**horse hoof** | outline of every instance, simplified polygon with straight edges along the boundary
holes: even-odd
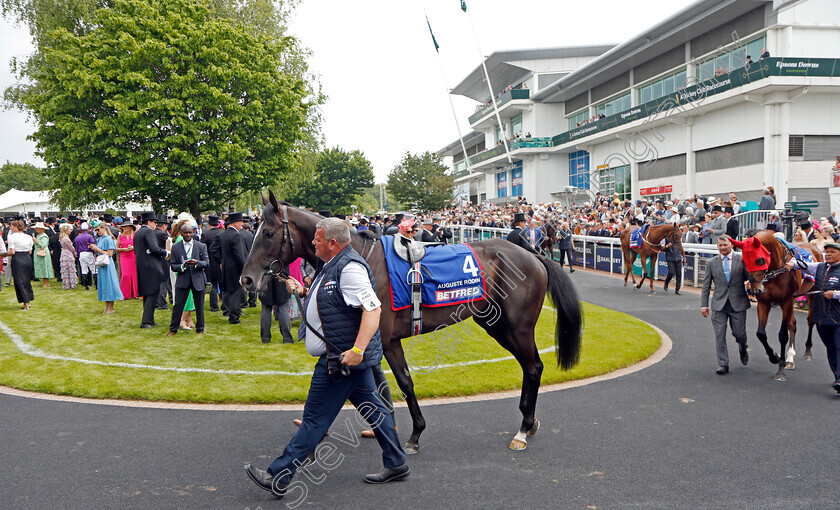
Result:
[[[775,381],[786,382],[788,378],[786,374],[779,372],[774,375],[773,378]]]
[[[777,364],[781,361],[780,360],[779,356],[774,353],[775,354],[769,355],[769,360],[771,364]]]
[[[657,292],[653,289],[651,289],[650,293],[653,294],[654,294]]]
[[[406,442],[404,446],[404,450],[406,454],[411,455],[417,454],[419,451],[419,445],[418,443]]]
[[[528,432],[529,437],[530,436],[534,436],[540,428],[540,424],[539,420],[535,420],[534,424]]]
[[[794,370],[795,368],[795,363],[793,362],[786,362],[785,369],[788,370]]]
[[[806,352],[803,356],[803,360],[808,361],[813,361],[813,357],[811,352]]]
[[[524,441],[517,439],[513,439],[509,445],[509,449],[518,451],[521,450],[525,450],[527,447],[527,443]]]
[[[628,285],[626,281],[624,284],[624,287],[627,287]]]

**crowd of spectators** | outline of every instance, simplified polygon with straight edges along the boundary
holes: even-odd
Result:
[[[577,123],[575,127],[580,127],[597,121],[601,119],[605,118],[605,114],[601,113],[590,118]]]

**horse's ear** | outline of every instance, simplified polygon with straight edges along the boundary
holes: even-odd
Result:
[[[760,249],[761,245],[761,241],[757,238],[752,236],[751,241],[753,248],[758,249]]]
[[[271,190],[269,190],[269,201],[271,205],[276,209],[274,210],[278,210],[281,208],[279,208],[277,200],[275,196]]]
[[[262,192],[260,193],[262,202],[264,206],[268,206],[269,204],[269,202],[265,195]]]
[[[739,241],[735,239],[730,239],[730,241],[734,247],[743,250],[743,248],[745,244],[745,242]]]

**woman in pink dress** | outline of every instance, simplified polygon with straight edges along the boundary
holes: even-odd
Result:
[[[137,298],[137,275],[133,240],[135,227],[129,220],[121,226],[122,232],[118,239],[117,250],[120,254],[120,265],[122,272],[120,280],[120,290],[126,300]]]

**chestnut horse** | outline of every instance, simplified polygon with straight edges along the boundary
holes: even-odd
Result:
[[[655,271],[658,255],[661,251],[660,242],[668,237],[672,243],[681,248],[681,231],[676,223],[668,223],[649,226],[643,237],[641,246],[630,248],[630,235],[635,228],[625,228],[620,235],[622,255],[625,272],[624,284],[626,288],[628,276],[632,277],[632,283],[637,284],[633,272],[633,265],[637,257],[641,257],[643,272],[641,281],[634,288],[639,290],[648,276],[648,260],[652,261],[650,270]],[[653,275],[650,275],[650,292],[655,294]]]
[[[794,368],[793,359],[793,348],[797,328],[794,313],[794,300],[797,295],[805,294],[813,286],[813,282],[803,279],[801,271],[786,269],[785,264],[794,255],[770,231],[762,231],[743,241],[732,240],[733,246],[741,249],[742,259],[749,274],[748,292],[756,297],[758,324],[756,335],[764,347],[771,363],[778,364],[778,370],[773,379],[786,382],[785,368]],[[778,335],[781,354],[788,352],[787,362],[772,350],[767,341],[766,327],[769,313],[772,303],[778,303],[781,309],[783,318]],[[810,309],[811,296],[808,296],[809,309],[808,320],[808,334],[804,359],[811,360],[813,322]],[[798,243],[795,245],[809,251],[816,262],[822,261],[822,255],[815,247],[807,243]],[[787,342],[790,341],[790,351],[786,351]]]
[[[556,262],[532,254],[507,240],[495,239],[470,244],[478,260],[486,286],[485,298],[458,305],[423,308],[422,333],[436,332],[447,336],[444,343],[448,345],[460,343],[459,332],[469,332],[465,326],[441,332],[446,327],[462,321],[470,317],[503,347],[511,352],[522,368],[523,382],[519,407],[523,417],[519,431],[509,445],[512,450],[526,449],[527,436],[536,434],[539,424],[534,415],[543,366],[534,339],[536,326],[547,292],[556,308],[555,342],[558,364],[565,370],[578,363],[582,325],[582,309],[575,289],[569,277]],[[240,279],[241,284],[250,292],[264,292],[270,278],[297,258],[303,258],[316,268],[317,261],[312,243],[320,216],[278,201],[270,191],[268,199],[263,196],[264,214]],[[380,321],[380,330],[384,354],[405,397],[413,421],[413,430],[405,446],[406,453],[418,453],[419,438],[425,427],[401,341],[412,335],[411,310],[394,311],[391,305],[390,282],[383,245],[374,234],[356,232],[351,229],[351,245],[368,263],[374,275],[378,299],[383,303]]]
[[[541,253],[553,261],[553,248],[557,242],[557,227],[553,221],[547,220],[541,228],[542,236],[538,248]]]

